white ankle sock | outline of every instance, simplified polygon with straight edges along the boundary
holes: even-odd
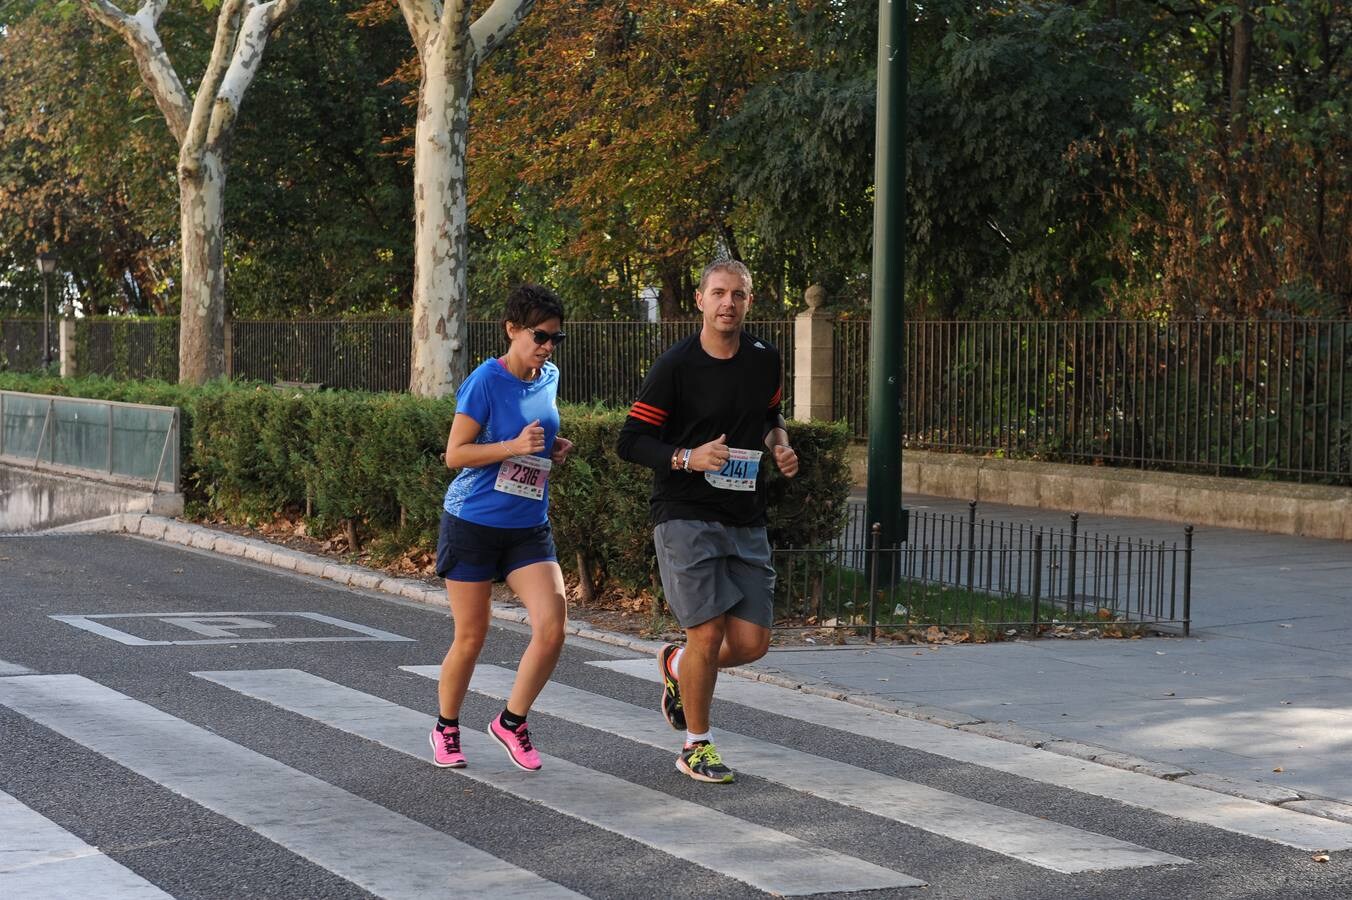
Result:
[[[707,731],[699,734],[687,731],[686,742],[686,746],[698,741],[702,741],[711,742],[711,732]]]

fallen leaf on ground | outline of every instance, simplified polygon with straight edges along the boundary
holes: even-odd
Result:
[[[1317,853],[1311,856],[1311,860],[1321,863],[1326,863],[1330,861],[1330,857],[1328,853]]]
[[[1280,766],[1276,767],[1272,770],[1275,773],[1280,773],[1284,772],[1284,768]]]

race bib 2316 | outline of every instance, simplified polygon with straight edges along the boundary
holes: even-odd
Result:
[[[511,457],[501,463],[494,487],[497,491],[536,500],[543,500],[552,464],[550,459],[529,455]]]

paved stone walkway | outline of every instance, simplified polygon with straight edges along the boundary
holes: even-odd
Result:
[[[1046,639],[977,646],[774,649],[757,668],[810,684],[835,686],[887,700],[937,707],[990,722],[1005,723],[1158,761],[1169,767],[1264,783],[1272,799],[1286,798],[1288,790],[1352,802],[1352,543],[1200,527],[1194,537],[1192,637],[1081,641]],[[1182,542],[1181,525],[1149,520],[1081,516],[1080,530]],[[984,504],[982,517],[1063,526],[1067,513]],[[966,502],[910,495],[905,501],[910,508],[966,513]]]

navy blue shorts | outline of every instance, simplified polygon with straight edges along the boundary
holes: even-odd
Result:
[[[550,523],[524,528],[500,528],[482,525],[461,519],[442,511],[436,561],[436,575],[451,581],[471,582],[502,581],[512,571],[537,562],[557,560]]]

